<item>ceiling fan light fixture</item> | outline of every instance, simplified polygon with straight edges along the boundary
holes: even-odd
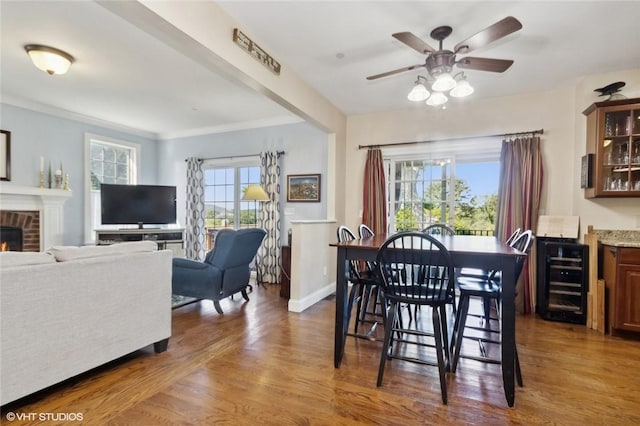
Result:
[[[425,101],[430,96],[430,92],[428,90],[423,84],[418,82],[411,90],[407,96],[408,100],[415,102]]]
[[[474,91],[474,89],[466,79],[460,80],[456,85],[449,93],[453,97],[459,98],[464,97],[471,95]]]
[[[457,84],[454,78],[453,78],[449,72],[445,72],[438,75],[432,85],[431,90],[441,92],[448,91],[454,88]]]
[[[24,46],[25,51],[28,53],[33,63],[36,67],[50,75],[59,74],[65,74],[75,59],[69,54],[61,50],[47,46],[30,44]]]
[[[444,93],[440,92],[434,92],[428,100],[427,98],[426,104],[430,106],[437,106],[445,104],[448,100],[447,96]]]

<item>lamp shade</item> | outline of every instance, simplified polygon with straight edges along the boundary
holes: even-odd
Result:
[[[457,84],[449,93],[451,96],[456,97],[465,97],[471,95],[474,91],[473,87],[471,86],[467,80],[462,80],[457,83]]]
[[[432,85],[432,90],[441,92],[450,90],[456,86],[456,82],[454,78],[448,72],[444,72],[446,73],[439,74],[436,79]]]
[[[245,190],[241,201],[269,201],[269,196],[262,187],[258,184],[250,184]]]
[[[417,83],[412,89],[409,93],[407,97],[410,101],[418,102],[426,100],[430,96],[430,92],[427,89],[422,83]]]
[[[74,61],[73,57],[64,51],[51,47],[39,45],[27,45],[23,47],[29,55],[34,65],[41,70],[51,75],[58,74],[63,74],[67,72],[70,66]]]
[[[426,101],[427,105],[434,106],[438,106],[446,103],[448,100],[447,96],[444,93],[440,92],[434,92],[428,100]]]

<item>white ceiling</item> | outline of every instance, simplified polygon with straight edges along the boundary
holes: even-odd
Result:
[[[285,67],[291,68],[345,113],[353,114],[409,108],[429,108],[408,102],[406,96],[418,74],[411,71],[369,82],[364,77],[406,66],[423,63],[424,56],[392,38],[391,33],[409,30],[436,48],[438,43],[429,37],[430,30],[441,25],[453,26],[453,33],[444,43],[445,50],[506,16],[514,16],[522,22],[524,29],[469,55],[514,60],[514,65],[503,74],[469,70],[465,72],[476,91],[471,97],[453,102],[473,102],[478,99],[552,90],[575,84],[581,76],[619,70],[640,69],[640,1],[533,2],[337,1],[274,2],[224,1],[218,3],[239,22],[239,27]],[[1,56],[1,94],[3,102],[32,107],[52,107],[164,137],[296,121],[296,117],[272,101],[237,82],[232,82],[182,54],[93,2],[7,2],[0,2],[2,47]],[[69,73],[62,76],[49,76],[33,67],[23,49],[29,43],[47,44],[70,52],[77,59]]]

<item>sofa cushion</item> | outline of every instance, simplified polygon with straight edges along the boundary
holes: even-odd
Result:
[[[28,252],[6,251],[4,252],[0,252],[0,265],[2,268],[18,266],[35,265],[51,263],[55,263],[56,261],[55,257],[50,253],[44,252]]]
[[[52,247],[47,251],[53,254],[58,262],[70,261],[87,258],[144,252],[157,251],[157,244],[152,241],[136,241],[134,242],[127,242],[101,246],[84,246],[80,247],[72,246],[56,246]]]

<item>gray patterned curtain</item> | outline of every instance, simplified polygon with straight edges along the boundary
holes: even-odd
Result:
[[[266,236],[258,252],[256,262],[258,275],[258,283],[279,283],[280,279],[280,249],[281,245],[280,240],[280,175],[279,154],[276,152],[265,152],[260,154],[261,160],[261,184],[265,190],[269,197],[270,201],[260,203],[260,209],[258,219],[258,226],[266,231]]]
[[[204,175],[202,165],[202,159],[192,158],[187,159],[186,213],[185,234],[185,257],[194,260],[204,260],[205,250],[204,246],[205,238],[205,229],[204,212],[205,208],[204,199]]]

